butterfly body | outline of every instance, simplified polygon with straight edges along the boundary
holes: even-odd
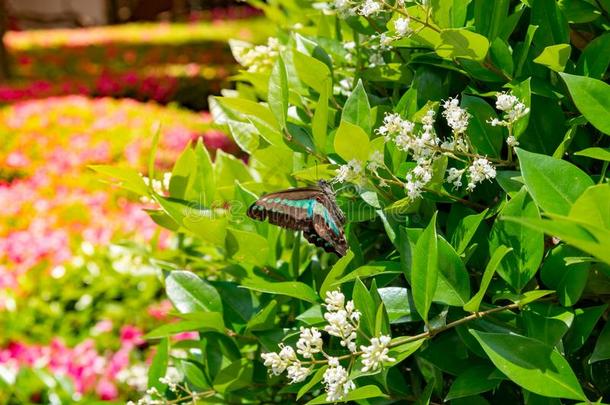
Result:
[[[347,250],[347,245],[343,229],[345,222],[345,216],[337,204],[332,190],[326,182],[320,181],[316,187],[297,188],[265,195],[250,206],[247,213],[249,217],[262,221],[267,220],[271,223],[288,229],[301,230],[309,242],[339,256],[344,256]]]

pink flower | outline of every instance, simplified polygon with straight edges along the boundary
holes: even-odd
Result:
[[[113,324],[111,320],[105,319],[107,320],[102,320],[97,323],[93,328],[94,332],[98,334],[104,333],[112,331],[113,327]]]
[[[21,168],[25,167],[30,163],[30,159],[21,152],[17,151],[16,151],[9,154],[6,159],[6,164],[10,167],[17,168]]]
[[[96,387],[96,392],[99,397],[103,400],[108,400],[106,401],[117,399],[119,394],[116,385],[108,379],[101,379],[98,383]]]
[[[143,335],[142,331],[137,327],[130,325],[126,325],[121,328],[120,335],[120,339],[124,347],[132,347],[141,345],[146,342],[142,337]]]

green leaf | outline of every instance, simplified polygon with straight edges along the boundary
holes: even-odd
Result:
[[[220,105],[234,112],[241,121],[246,121],[250,118],[255,117],[259,119],[267,125],[274,129],[279,130],[278,122],[270,109],[265,106],[254,101],[241,98],[223,97],[216,97],[215,100],[217,100]]]
[[[213,385],[214,390],[221,394],[223,394],[243,388],[251,386],[253,374],[253,362],[249,359],[243,358],[235,361],[220,371],[214,380]]]
[[[293,282],[270,282],[258,277],[251,276],[242,280],[242,287],[252,290],[270,294],[284,295],[300,299],[307,302],[314,303],[318,301],[318,297],[314,290],[306,284],[299,282],[291,281]]]
[[[488,124],[487,121],[496,117],[496,113],[490,105],[481,98],[472,96],[464,95],[462,99],[462,107],[466,108],[472,116],[467,130],[474,147],[478,153],[488,155],[494,157],[499,157],[504,137],[502,128],[498,126],[495,127]]]
[[[492,278],[496,271],[502,260],[512,249],[500,244],[494,251],[485,269],[479,290],[463,307],[465,311],[473,312],[477,312],[488,288]]]
[[[327,292],[333,290],[336,282],[341,278],[345,271],[348,266],[354,257],[354,252],[348,251],[346,255],[341,258],[336,262],[328,273],[321,286],[319,290],[320,297],[325,298]]]
[[[307,393],[321,381],[322,381],[325,372],[329,366],[325,365],[318,369],[311,379],[299,389],[296,399],[298,400]]]
[[[192,331],[201,331],[225,333],[224,323],[221,314],[216,312],[198,312],[196,319],[192,320],[178,321],[180,322],[166,324],[154,329],[144,336],[147,339],[156,339],[169,337],[183,332]]]
[[[445,239],[438,235],[437,240],[438,257],[437,261],[438,265],[438,275],[437,284],[433,299],[433,302],[454,306],[463,306],[470,296],[470,285],[469,276],[464,264],[453,248]]]
[[[355,308],[362,313],[362,317],[360,324],[363,331],[369,336],[375,335],[375,321],[377,308],[369,292],[364,285],[359,279],[356,279],[353,291],[353,299]]]
[[[411,284],[415,306],[424,321],[428,323],[428,313],[437,287],[438,277],[438,253],[436,229],[436,212],[430,222],[419,238],[414,248],[411,275]]]
[[[179,363],[179,368],[181,369],[189,383],[199,389],[209,388],[210,386],[204,373],[201,367],[195,362],[191,360],[186,359],[182,359]]]
[[[534,302],[529,304],[524,308],[523,317],[528,336],[539,340],[552,347],[556,346],[572,324],[575,315],[571,311],[559,306],[554,305],[550,303]]]
[[[403,338],[394,338],[391,342],[392,347],[389,351],[388,356],[396,360],[392,362],[388,362],[388,366],[393,366],[398,364],[417,351],[421,347],[424,342],[424,339],[401,343]]]
[[[606,230],[610,230],[610,185],[606,183],[590,187],[578,198],[570,210],[569,217],[573,219],[595,227],[598,227]]]
[[[528,152],[520,148],[516,148],[524,181],[536,204],[546,212],[564,215],[568,214],[572,205],[585,189],[593,184],[591,178],[584,172],[569,162],[544,155]]]
[[[607,304],[598,306],[585,308],[576,308],[574,311],[574,320],[570,328],[563,339],[564,347],[567,353],[571,354],[575,352],[583,346],[591,334],[597,323],[607,308]]]
[[[570,24],[587,23],[593,21],[600,17],[601,13],[600,10],[593,5],[584,0],[559,0],[558,3],[559,8],[567,18]]]
[[[486,209],[478,214],[463,216],[459,221],[454,232],[451,234],[451,244],[456,248],[456,252],[461,255],[466,250],[479,227],[487,215],[488,209]]]
[[[175,307],[182,313],[187,313],[199,311],[222,313],[223,310],[220,296],[214,287],[204,280],[192,273],[187,271],[172,271],[166,279],[166,290],[168,297]]]
[[[253,124],[229,119],[226,120],[233,138],[239,147],[244,151],[251,154],[258,149],[260,139],[258,129]]]
[[[589,276],[590,263],[581,263],[568,265],[565,261],[566,258],[579,255],[579,251],[570,246],[562,244],[552,249],[545,259],[543,266],[540,272],[541,279],[546,287],[556,290],[558,299],[562,305],[567,307],[575,305],[580,298],[585,287]]]
[[[369,138],[366,132],[360,127],[343,120],[335,134],[334,143],[335,152],[343,159],[347,162],[353,159],[355,159],[361,162],[365,162],[368,160],[370,152],[370,147]]]
[[[474,0],[474,9],[475,27],[478,32],[493,41],[500,33],[503,24],[508,16],[510,1],[506,0],[486,1],[488,0]]]
[[[587,399],[575,375],[567,361],[554,349],[537,340],[522,336],[502,333],[487,333],[470,329],[470,333],[476,338],[489,358],[499,370],[515,383],[531,392],[544,396],[555,398],[563,398],[586,401]]]
[[[352,271],[334,283],[333,285],[338,285],[343,284],[347,282],[355,280],[357,278],[361,279],[371,277],[380,274],[396,274],[401,273],[400,263],[396,262],[370,262],[369,264],[360,267]]]
[[[492,365],[478,365],[467,369],[457,376],[454,382],[453,382],[444,400],[447,401],[457,398],[462,398],[490,391],[499,385],[502,379],[495,376],[496,370]]]
[[[227,255],[233,260],[239,263],[244,263],[262,266],[266,263],[269,250],[269,245],[267,240],[263,237],[256,233],[234,229],[228,229],[226,244]]]
[[[596,362],[610,359],[610,321],[607,321],[598,338],[594,349],[590,359],[589,360],[589,364]]]
[[[378,292],[386,309],[390,323],[394,323],[414,321],[419,318],[415,310],[411,292],[407,288],[401,287],[384,287],[378,289]]]
[[[570,57],[571,51],[571,46],[568,44],[559,44],[545,47],[541,54],[532,61],[536,63],[545,66],[554,71],[559,72],[563,72],[568,61]]]
[[[458,28],[463,26],[466,18],[466,13],[470,0],[432,0],[430,4],[434,21],[442,28]]]
[[[341,121],[356,125],[363,129],[366,134],[370,134],[372,132],[371,109],[368,99],[368,97],[361,80],[359,80],[356,86],[350,95],[345,104],[342,112]]]
[[[196,169],[193,181],[192,193],[187,194],[191,199],[203,204],[207,207],[211,207],[213,203],[216,185],[213,166],[211,158],[200,137],[195,147]]]
[[[120,168],[115,166],[97,165],[90,165],[91,166],[87,166],[96,172],[109,177],[117,179],[120,181],[119,186],[127,190],[134,192],[139,195],[149,195],[149,189],[142,177],[136,170],[129,168]]]
[[[294,52],[293,57],[294,63],[299,77],[302,81],[304,83],[315,90],[316,92],[321,93],[326,89],[330,93],[330,88],[332,84],[332,78],[330,70],[326,64],[317,59],[299,52]]]
[[[287,115],[288,109],[288,102],[289,94],[287,74],[285,65],[281,55],[279,55],[273,68],[269,79],[268,96],[268,100],[269,106],[281,128],[286,128]]]
[[[278,305],[276,300],[271,300],[261,311],[256,314],[248,321],[247,326],[247,330],[252,331],[260,331],[272,329],[275,325],[275,320],[277,313],[278,309]]]
[[[463,58],[468,60],[481,61],[486,57],[490,44],[487,38],[479,34],[472,32],[465,28],[459,28],[457,29],[445,29],[440,32],[441,43],[436,46],[435,51],[441,57],[447,59]]]
[[[536,273],[541,262],[544,249],[543,233],[529,229],[522,225],[502,220],[506,216],[517,217],[530,219],[539,219],[539,211],[524,188],[505,205],[500,214],[500,218],[496,219],[491,231],[489,248],[491,253],[503,245],[512,249],[500,263],[497,268],[498,274],[511,286],[519,292]]]
[[[388,398],[377,386],[373,385],[368,385],[361,387],[357,388],[350,392],[343,398],[341,402],[346,402],[362,400],[370,398]],[[336,401],[327,401],[326,398],[327,394],[325,393],[306,403],[308,405],[321,404],[336,403]]]
[[[583,156],[599,160],[606,161],[610,161],[610,148],[591,147],[580,151],[573,153],[578,156]]]
[[[593,126],[605,134],[610,135],[610,122],[607,118],[610,114],[610,85],[600,80],[588,77],[559,73],[567,86],[574,103],[578,109]]]
[[[168,338],[164,338],[157,344],[157,351],[153,359],[148,372],[148,387],[155,387],[159,392],[163,391],[165,385],[158,380],[166,375],[169,357],[169,342]]]
[[[577,63],[576,69],[576,73],[597,79],[602,79],[610,64],[610,53],[607,52],[610,46],[610,32],[605,32],[605,33],[597,37],[588,44],[582,53]]]
[[[322,87],[312,121],[312,131],[314,144],[317,151],[324,154],[326,150],[328,134],[327,135],[329,116],[329,108],[328,104],[329,100],[329,94],[327,87]]]
[[[569,26],[567,20],[559,8],[556,0],[530,0],[531,12],[531,24],[539,26],[534,39],[535,45],[539,48],[557,44],[565,44],[570,42],[569,33]]]

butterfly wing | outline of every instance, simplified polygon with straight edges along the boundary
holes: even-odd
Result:
[[[248,216],[254,219],[263,221],[267,219],[271,223],[289,229],[302,230],[306,239],[315,245],[323,248],[328,252],[332,252],[340,256],[344,255],[347,250],[347,246],[342,227],[344,223],[343,215],[333,198],[319,188],[309,187],[307,188],[298,188],[270,194],[264,196],[251,205],[248,210]]]

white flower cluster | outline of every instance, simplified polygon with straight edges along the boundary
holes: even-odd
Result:
[[[329,367],[325,372],[323,376],[323,382],[327,394],[326,401],[339,401],[352,390],[355,389],[355,384],[349,377],[349,372],[340,364],[338,359],[334,357],[330,357],[328,360]]]
[[[503,112],[502,119],[494,118],[488,121],[492,126],[504,126],[509,128],[509,131],[515,123],[530,112],[530,109],[520,100],[510,92],[500,92],[496,94],[497,101],[496,102],[496,108]],[[510,132],[506,142],[509,147],[515,147],[519,144],[515,137]]]
[[[346,164],[341,166],[337,169],[337,173],[333,181],[334,182],[353,182],[357,183],[362,180],[363,170],[362,163],[356,159],[352,159]]]
[[[148,367],[145,363],[140,363],[119,371],[116,376],[117,381],[125,384],[131,387],[136,391],[141,392],[145,392],[147,388],[148,384]]]
[[[291,346],[279,345],[280,349],[278,353],[265,353],[261,355],[265,365],[273,375],[279,375],[286,372],[291,384],[304,381],[307,376],[311,374],[314,364],[321,362],[315,360],[315,354],[321,354],[327,359],[328,367],[323,375],[323,383],[327,396],[327,401],[338,401],[343,399],[351,390],[355,389],[355,384],[350,378],[350,369],[340,364],[340,358],[330,356],[324,352],[321,331],[314,327],[308,328],[301,327],[299,338],[296,344],[296,352]],[[355,342],[361,314],[355,307],[352,300],[346,301],[344,294],[338,290],[327,292],[325,300],[326,312],[323,316],[328,323],[324,328],[325,332],[340,339],[341,345],[349,350],[349,355],[341,357],[354,359],[355,356],[362,355],[362,372],[374,372],[380,369],[383,362],[390,362],[396,360],[388,356],[390,337],[382,335],[371,339],[369,346],[361,345],[359,353]],[[301,356],[310,361],[301,361],[297,355]],[[355,363],[350,360],[350,365]]]
[[[354,302],[351,300],[345,303],[345,297],[340,291],[336,290],[337,291],[327,292],[327,296],[325,300],[327,311],[324,315],[325,320],[329,323],[324,329],[329,335],[341,338],[341,345],[347,348],[352,353],[358,350],[355,341],[357,336],[356,331],[358,327],[361,313],[355,309]]]
[[[242,66],[246,68],[248,72],[258,73],[259,72],[267,72],[271,70],[282,48],[277,38],[271,37],[268,40],[267,45],[259,45],[243,48],[237,58],[236,58]]]

